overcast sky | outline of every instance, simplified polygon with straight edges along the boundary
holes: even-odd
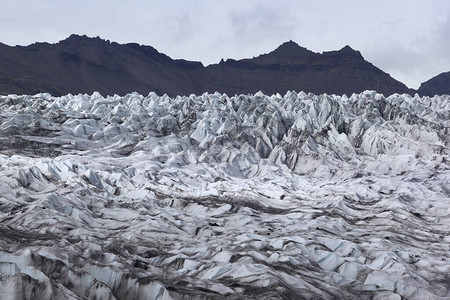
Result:
[[[205,65],[219,62],[221,58],[232,58],[237,59],[256,56],[271,51],[283,42],[291,40],[315,52],[320,52],[339,49],[348,44],[361,52],[364,58],[410,87],[418,88],[421,83],[442,72],[450,70],[450,0],[444,0],[326,0],[305,1],[283,0],[172,0],[17,0],[0,0],[0,42],[10,45],[26,45],[39,41],[55,43],[74,33],[100,37],[121,43],[134,42],[152,46],[171,57],[200,61]]]

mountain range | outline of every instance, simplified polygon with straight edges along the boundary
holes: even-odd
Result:
[[[292,41],[284,43],[270,53],[249,59],[234,60],[228,59],[205,67],[202,63],[180,59],[173,59],[151,47],[134,43],[120,44],[99,38],[91,38],[84,35],[73,35],[55,44],[37,43],[26,46],[10,46],[0,43],[0,94],[33,94],[44,92],[57,96],[67,94],[90,93],[97,91],[105,95],[117,94],[122,95],[134,91],[145,94],[152,91],[158,94],[179,95],[199,94],[216,91],[229,94],[246,94],[261,91],[266,94],[283,93],[289,90],[334,94],[348,94],[357,93],[367,90],[375,90],[386,95],[401,93],[428,95],[450,93],[450,73],[444,73],[426,82],[416,91],[406,86],[364,59],[360,52],[348,46],[336,51],[316,53],[300,46]]]

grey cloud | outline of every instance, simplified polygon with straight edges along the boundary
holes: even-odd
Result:
[[[247,12],[234,12],[229,15],[229,20],[234,36],[235,40],[240,41],[262,43],[264,40],[282,37],[289,37],[292,32],[292,28],[291,19],[287,12],[280,9],[272,9],[262,6],[258,6]]]
[[[388,45],[379,46],[374,49],[371,49],[367,51],[366,59],[370,60],[372,63],[386,72],[396,79],[404,83],[409,87],[413,88],[417,88],[424,75],[424,71],[429,63],[423,52],[412,51],[409,47],[399,42],[397,43],[391,43]]]
[[[446,20],[440,25],[438,30],[437,31],[436,45],[436,49],[440,55],[441,58],[443,58],[443,63],[445,63],[449,64],[448,68],[450,69],[450,54],[449,56],[450,48],[450,10],[447,14]]]

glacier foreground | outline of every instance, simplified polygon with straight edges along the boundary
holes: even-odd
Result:
[[[47,94],[0,96],[0,299],[277,299],[450,299],[450,96],[421,97],[395,94],[386,98],[372,90],[349,97],[288,92],[285,96],[256,94],[230,97],[218,93],[184,97],[130,94],[103,98],[100,94],[53,97]]]

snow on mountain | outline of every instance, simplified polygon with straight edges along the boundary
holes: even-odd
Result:
[[[133,299],[244,298],[402,299],[442,299],[450,297],[450,169],[449,160],[450,96],[423,97],[395,94],[386,98],[370,90],[350,97],[289,92],[285,96],[257,94],[230,97],[218,93],[172,98],[151,93],[146,97],[136,93],[104,98],[100,94],[53,97],[47,94],[28,96],[0,96],[0,299]]]

